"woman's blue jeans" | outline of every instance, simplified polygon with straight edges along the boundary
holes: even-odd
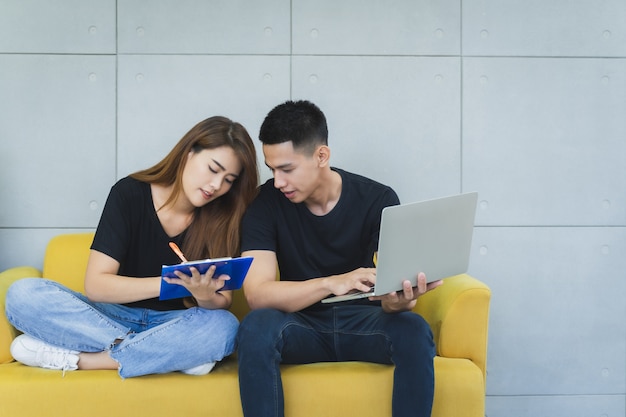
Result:
[[[38,278],[27,278],[15,282],[8,290],[6,298],[6,314],[9,321],[19,330],[49,344],[81,352],[99,352],[108,350],[111,357],[119,363],[119,375],[124,378],[183,370],[222,359],[233,352],[238,325],[237,317],[225,310],[208,310],[195,307],[185,310],[158,311],[124,306],[116,304],[91,302],[82,294],[73,291],[56,282]]]
[[[261,309],[250,312],[241,323],[238,335],[238,352],[240,391],[244,415],[248,417],[282,417],[284,413],[284,399],[279,364],[300,364],[318,362],[361,361],[395,365],[392,410],[393,417],[430,417],[434,392],[434,373],[433,362],[435,350],[432,334],[429,326],[421,316],[411,312],[392,314],[384,313],[379,306],[331,306],[324,311],[287,313],[272,309]]]

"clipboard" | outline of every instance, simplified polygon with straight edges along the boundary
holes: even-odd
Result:
[[[213,265],[217,266],[213,276],[228,275],[230,278],[220,290],[235,290],[241,287],[249,269],[253,259],[252,257],[240,257],[236,258],[230,258],[208,259],[203,260],[186,262],[174,265],[162,265],[160,296],[159,294],[159,300],[166,300],[191,296],[191,293],[184,287],[180,285],[167,283],[163,277],[178,278],[173,272],[178,270],[187,275],[191,275],[190,267],[194,267],[203,275]]]

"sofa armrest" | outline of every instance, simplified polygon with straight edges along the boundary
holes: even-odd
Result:
[[[489,308],[491,292],[488,286],[476,279],[466,274],[446,278],[443,285],[420,297],[414,310],[423,317],[431,326],[437,349],[437,354],[442,357],[471,359],[481,370],[485,378],[486,375],[486,366]]]
[[[30,277],[41,277],[41,272],[35,268],[29,267],[17,267],[6,270],[0,273],[0,364],[11,362],[13,359],[10,353],[10,345],[14,338],[18,335],[18,331],[10,324],[6,317],[5,308],[5,301],[7,290],[12,283],[20,279]]]

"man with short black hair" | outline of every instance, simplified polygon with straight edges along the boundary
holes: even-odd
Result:
[[[367,291],[374,284],[376,271],[372,258],[377,249],[382,209],[387,206],[399,204],[398,196],[391,188],[364,177],[331,166],[326,118],[318,107],[307,101],[288,101],[271,110],[261,126],[260,136],[266,163],[274,177],[261,186],[259,194],[243,217],[241,255],[255,257],[244,284],[246,298],[252,310],[241,323],[238,338],[239,381],[243,410],[246,417],[284,416],[284,402],[279,365],[335,361],[361,361],[395,365],[392,413],[394,417],[430,416],[434,390],[433,360],[435,349],[430,328],[423,318],[411,311],[419,296],[440,285],[441,281],[427,284],[423,273],[419,273],[416,288],[407,279],[401,292],[329,305],[320,302],[328,296],[345,294],[354,290]],[[280,281],[276,281],[277,267],[280,271]]]

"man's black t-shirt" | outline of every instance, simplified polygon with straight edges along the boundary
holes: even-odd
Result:
[[[261,186],[259,195],[247,210],[243,220],[242,251],[255,250],[268,250],[276,253],[280,272],[281,280],[298,281],[344,273],[363,267],[373,267],[373,253],[377,250],[382,209],[385,207],[399,204],[398,196],[391,188],[364,177],[334,168],[342,177],[342,189],[340,198],[335,207],[325,216],[317,216],[311,213],[304,203],[294,204],[284,197],[275,187],[272,178]],[[369,302],[366,300],[360,300],[356,302]]]
[[[170,238],[164,230],[157,216],[154,206],[150,185],[132,178],[126,177],[117,182],[111,189],[104,208],[91,248],[112,257],[120,263],[119,275],[139,278],[160,276],[162,264],[175,264],[181,262],[168,245],[171,240],[181,246],[185,232],[177,236]],[[181,299],[162,301],[155,298],[126,304],[130,306],[146,308],[157,310],[168,310],[185,308]]]

